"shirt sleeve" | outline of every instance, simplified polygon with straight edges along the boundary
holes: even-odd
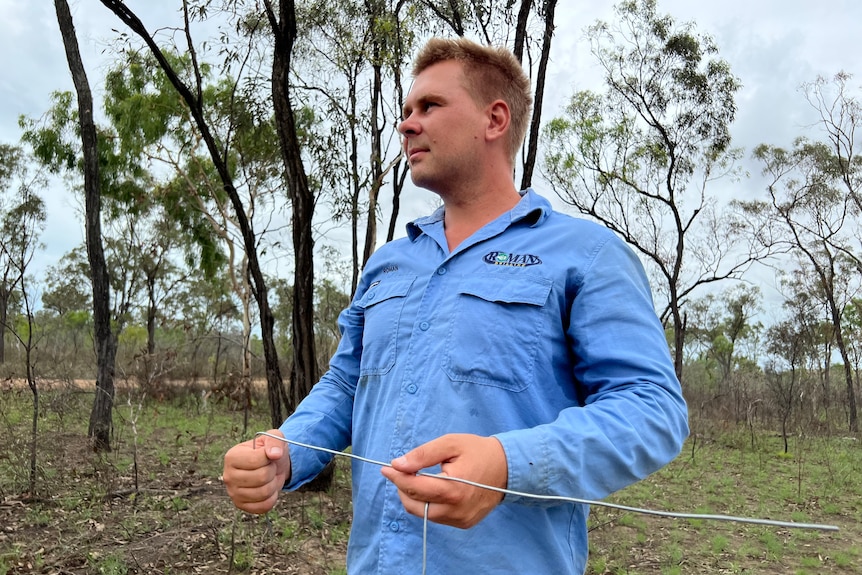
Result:
[[[686,406],[673,366],[663,329],[655,313],[648,281],[637,256],[614,235],[602,244],[580,280],[570,306],[567,336],[574,359],[572,382],[582,400],[582,405],[563,409],[555,421],[529,429],[509,431],[497,435],[507,456],[509,489],[529,493],[566,496],[596,500],[639,480],[662,467],[678,455],[689,432]],[[506,501],[533,504],[533,500],[507,494]]]
[[[279,428],[285,438],[338,451],[345,449],[351,444],[352,413],[362,348],[363,316],[356,304],[352,305],[340,313],[338,321],[341,337],[337,351],[331,360],[329,369],[301,402],[295,411]],[[293,490],[314,479],[334,456],[322,451],[291,445],[289,451],[291,462],[291,477],[284,489]]]

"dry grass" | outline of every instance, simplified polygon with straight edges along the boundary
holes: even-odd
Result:
[[[274,512],[260,518],[236,511],[224,492],[219,476],[225,450],[269,425],[264,400],[250,412],[249,430],[242,430],[244,415],[197,393],[177,396],[170,401],[138,401],[130,388],[119,391],[115,411],[115,450],[108,454],[93,454],[85,435],[92,395],[85,387],[59,386],[43,391],[38,443],[38,479],[36,491],[27,494],[31,397],[26,387],[6,385],[0,394],[0,575],[34,573],[58,575],[102,575],[207,573],[329,575],[345,574],[344,560],[351,516],[348,464],[339,465],[334,486],[326,493],[285,493]],[[690,512],[716,513],[839,525],[841,532],[829,533],[703,521],[660,519],[596,508],[592,511],[590,575],[681,575],[686,574],[809,575],[862,573],[862,462],[858,440],[851,438],[796,438],[790,455],[781,454],[780,439],[767,433],[752,437],[743,431],[725,430],[713,437],[703,436],[671,465],[654,476],[613,496],[614,501],[629,505]]]

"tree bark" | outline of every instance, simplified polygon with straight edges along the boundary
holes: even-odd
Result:
[[[93,438],[93,448],[97,451],[111,451],[110,441],[112,433],[112,410],[114,398],[114,378],[117,341],[111,331],[109,277],[102,244],[101,223],[101,190],[100,186],[96,127],[93,116],[93,103],[91,91],[81,57],[70,10],[66,0],[55,0],[55,8],[70,70],[77,94],[78,107],[84,165],[84,180],[87,253],[90,267],[93,296],[94,337],[97,359],[96,392],[90,418],[88,435]]]
[[[295,5],[293,0],[283,0],[279,3],[277,16],[270,0],[263,0],[275,39],[272,75],[273,100],[277,129],[279,134],[283,161],[288,180],[288,190],[292,205],[292,233],[295,258],[292,321],[293,365],[291,373],[291,388],[288,397],[289,411],[293,411],[301,400],[309,393],[319,377],[314,336],[314,281],[312,220],[314,207],[314,196],[310,189],[301,156],[292,106],[290,99],[290,65],[292,49],[297,35]],[[316,491],[327,491],[334,480],[335,463],[333,459],[315,479],[304,486],[303,490]]]
[[[314,196],[309,186],[299,147],[294,115],[290,98],[290,67],[292,48],[297,35],[295,7],[293,0],[279,1],[277,15],[270,0],[264,2],[275,40],[272,74],[273,103],[277,127],[281,144],[282,158],[287,176],[288,191],[292,207],[292,235],[295,258],[292,320],[293,366],[292,388],[289,394],[289,411],[293,411],[300,400],[306,396],[319,377],[314,338],[314,281],[312,220],[314,209]]]
[[[6,362],[5,352],[5,336],[8,330],[7,322],[8,320],[8,304],[11,290],[5,285],[0,286],[0,365]]]
[[[521,186],[522,190],[531,187],[533,174],[537,157],[538,141],[541,121],[544,92],[551,45],[555,27],[554,22],[557,0],[545,0],[545,30],[543,38],[543,43],[537,75],[531,123],[526,146],[526,157],[524,162]]]
[[[369,188],[369,198],[364,249],[362,263],[363,268],[375,250],[377,238],[377,211],[379,192],[383,184],[382,147],[382,128],[378,125],[379,107],[382,94],[382,74],[380,60],[380,45],[375,41],[373,48],[373,77],[371,103],[370,133],[371,139],[371,184]]]

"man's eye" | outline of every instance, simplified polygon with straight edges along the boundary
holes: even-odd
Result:
[[[438,106],[436,102],[426,102],[425,104],[424,102],[423,109],[426,111],[432,107],[434,106]]]

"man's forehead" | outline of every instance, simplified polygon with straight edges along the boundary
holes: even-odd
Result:
[[[436,63],[421,71],[414,77],[410,86],[406,100],[416,100],[434,96],[443,97],[449,90],[466,87],[464,80],[463,69],[459,61],[449,60]]]

